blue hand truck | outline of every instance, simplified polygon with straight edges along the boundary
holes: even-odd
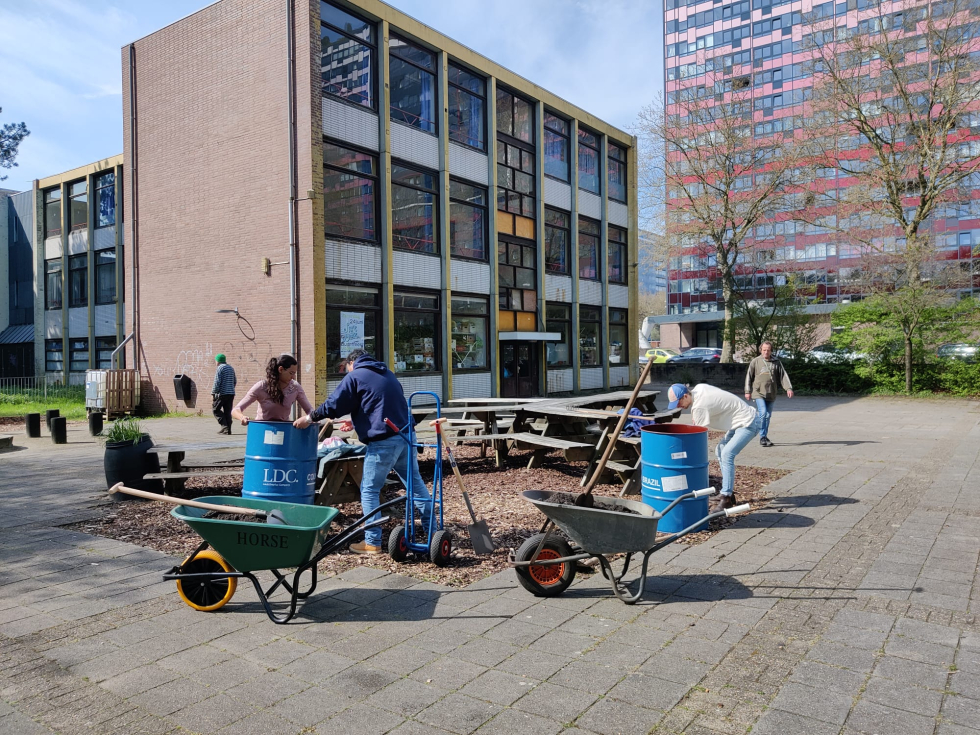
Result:
[[[441,418],[441,404],[437,394],[427,391],[415,391],[408,397],[409,421],[406,427],[398,427],[386,418],[385,424],[408,443],[409,451],[405,454],[406,464],[403,476],[405,481],[406,489],[405,522],[392,528],[388,542],[388,552],[392,559],[398,562],[404,561],[410,552],[428,556],[431,562],[440,567],[447,565],[451,556],[453,544],[453,534],[444,528],[443,507],[442,458],[442,441],[441,432],[436,432],[435,444],[426,444],[419,441],[415,431],[415,423],[412,417],[413,403],[417,396],[428,396],[434,399],[436,418]],[[417,499],[411,463],[417,460],[418,451],[424,448],[435,448],[436,452],[432,490],[428,499]],[[416,515],[419,509],[416,505],[429,510],[426,532],[427,544],[417,539]],[[426,526],[423,511],[421,526]]]

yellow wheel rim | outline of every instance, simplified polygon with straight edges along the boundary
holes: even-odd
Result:
[[[183,601],[193,609],[201,611],[215,611],[224,606],[233,596],[237,588],[237,578],[231,577],[210,580],[202,579],[176,580],[177,591]],[[235,571],[214,549],[207,549],[194,556],[192,561],[185,560],[181,567],[181,571],[188,574],[226,572]]]

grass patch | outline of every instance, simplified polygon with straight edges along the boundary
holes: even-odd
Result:
[[[6,389],[0,393],[0,417],[21,417],[30,413],[39,413],[43,415],[47,409],[58,409],[61,416],[71,420],[86,418],[84,391],[84,386],[55,386],[49,387],[46,399],[43,393],[34,390]]]

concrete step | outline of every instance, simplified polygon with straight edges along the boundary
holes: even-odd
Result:
[[[4,451],[13,448],[13,435],[4,435],[0,434],[0,451]]]

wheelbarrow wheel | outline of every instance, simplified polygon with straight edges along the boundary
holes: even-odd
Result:
[[[183,601],[193,609],[201,611],[215,611],[224,606],[233,596],[237,588],[237,579],[233,577],[211,579],[195,579],[183,581],[178,578],[176,582],[178,593]],[[192,561],[185,560],[179,569],[183,573],[190,574],[232,572],[236,571],[213,549],[206,549],[194,555]]]
[[[452,550],[453,534],[449,531],[444,529],[434,533],[430,542],[429,553],[431,562],[437,566],[442,567],[446,566],[450,560]]]
[[[557,596],[563,593],[573,581],[576,571],[574,563],[564,562],[558,564],[521,566],[516,567],[517,579],[522,586],[536,596],[545,597]],[[571,548],[564,540],[552,535],[545,542],[537,559],[544,561],[573,555]],[[516,553],[516,562],[527,562],[532,559],[545,534],[536,534],[525,541]]]
[[[407,558],[408,552],[407,542],[405,538],[405,525],[396,525],[392,530],[388,538],[388,554],[395,562],[402,562]]]

